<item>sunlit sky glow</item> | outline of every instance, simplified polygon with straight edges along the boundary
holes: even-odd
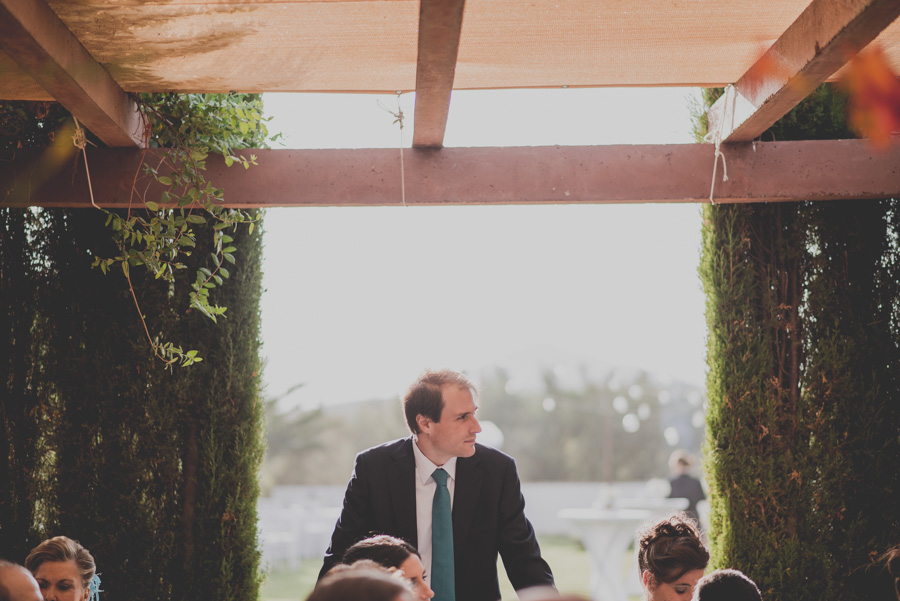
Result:
[[[266,397],[283,396],[293,385],[304,384],[284,399],[303,406],[396,396],[424,367],[447,367],[472,373],[491,365],[507,365],[527,380],[538,366],[583,365],[599,369],[618,364],[701,385],[704,378],[704,301],[697,273],[700,241],[700,207],[688,204],[636,205],[299,208],[269,210],[265,222],[264,289],[262,308]],[[454,92],[445,139],[447,147],[692,143],[688,103],[697,92],[682,88],[557,90]],[[397,96],[266,94],[270,133],[283,132],[285,148],[388,148],[411,145],[414,95],[400,97],[406,125],[401,133],[389,111],[397,112]]]

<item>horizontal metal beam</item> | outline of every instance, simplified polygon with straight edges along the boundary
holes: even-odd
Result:
[[[104,68],[88,52],[44,0],[0,0],[0,50],[14,60],[22,70],[32,77],[97,137],[110,147],[139,147],[143,146],[144,120],[135,101],[124,92]]]
[[[714,154],[713,145],[638,145],[571,147],[451,148],[436,150],[407,150],[405,161],[405,196],[407,205],[708,202]],[[881,153],[860,140],[818,141],[751,143],[724,146],[729,180],[716,182],[715,200],[722,203],[879,198],[900,196],[900,145]],[[257,150],[259,166],[226,168],[220,157],[209,157],[208,179],[224,190],[226,207],[372,206],[401,204],[401,169],[397,149],[362,149],[358,150]],[[46,162],[46,153],[20,150],[13,161],[0,161],[0,206],[89,207],[90,198],[82,160],[59,167]],[[140,196],[132,195],[133,186],[150,200],[158,201],[161,189],[155,188],[140,173],[144,152],[124,149],[88,149],[94,199],[103,207],[140,206]]]
[[[708,110],[709,132],[726,142],[750,141],[758,137],[805,98],[817,87],[849,61],[852,56],[872,41],[900,15],[900,0],[813,0],[798,18],[774,43],[758,61]]]
[[[464,8],[464,0],[421,0],[420,9],[413,143],[413,147],[442,147],[445,133],[457,60]]]

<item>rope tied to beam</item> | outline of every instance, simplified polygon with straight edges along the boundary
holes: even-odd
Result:
[[[90,143],[93,145],[89,140],[87,140],[85,131],[74,115],[72,115],[75,125],[75,131],[72,137],[74,146],[82,151],[84,159],[87,179],[90,195],[91,203],[95,208],[100,209],[99,205],[96,204],[93,193],[86,150],[86,146]]]
[[[729,107],[731,108],[730,113],[733,119],[734,112],[733,107],[729,102],[734,103],[734,86],[730,84],[725,88],[725,99],[722,108],[722,113],[719,119],[715,132],[708,132],[703,140],[708,142],[713,141],[715,146],[714,162],[709,200],[711,204],[715,204],[714,195],[718,164],[720,157],[723,167],[723,182],[728,181],[726,158],[720,149],[722,140],[721,137],[726,115],[729,115]]]
[[[407,206],[405,198],[405,174],[403,138],[404,116],[400,103],[401,92],[397,91],[396,95],[397,103],[397,113],[394,112],[382,105],[380,101],[376,101],[381,108],[396,118],[392,123],[398,123],[400,136],[399,143],[400,162],[401,172],[401,200],[403,207]]]

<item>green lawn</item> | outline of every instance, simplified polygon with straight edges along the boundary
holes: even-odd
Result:
[[[589,597],[590,565],[589,557],[579,541],[566,537],[538,537],[542,555],[549,565],[553,573],[557,588],[562,592]],[[514,601],[518,599],[512,586],[508,580],[502,566],[502,562],[498,562],[498,571],[500,578],[502,601]]]
[[[587,596],[589,583],[589,558],[578,541],[565,537],[540,537],[539,541],[543,555],[553,571],[558,588],[563,592]],[[270,571],[262,588],[261,597],[262,601],[303,601],[312,589],[321,565],[321,560],[310,560],[302,562],[298,571]],[[500,574],[501,591],[504,601],[513,601],[517,598],[500,564],[498,570]]]

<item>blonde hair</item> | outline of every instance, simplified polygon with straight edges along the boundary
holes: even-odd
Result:
[[[80,573],[83,587],[87,588],[96,571],[94,559],[86,549],[76,541],[64,536],[56,536],[42,542],[31,551],[25,561],[25,566],[33,575],[40,565],[47,561],[54,562],[60,562],[75,561]]]

